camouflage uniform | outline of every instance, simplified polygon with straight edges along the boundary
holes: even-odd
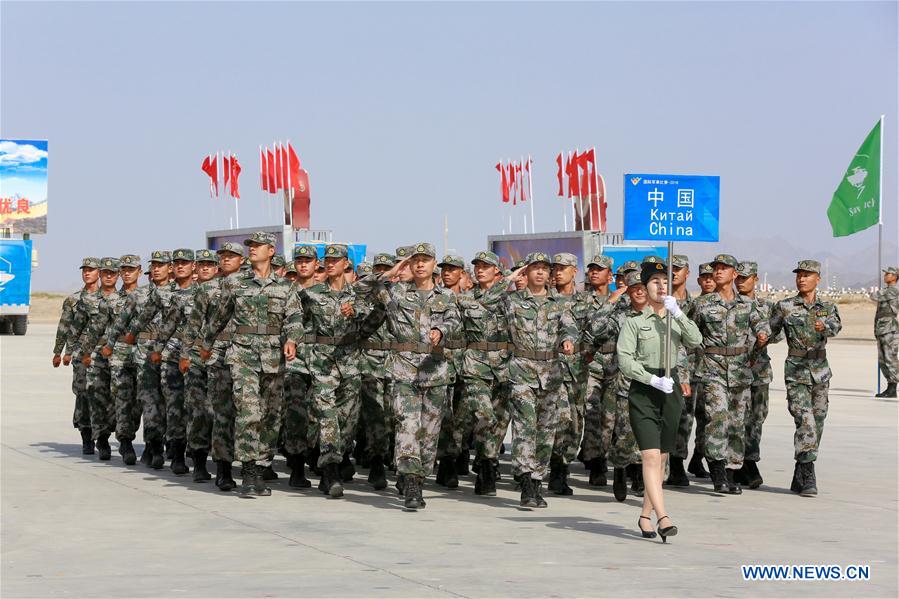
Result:
[[[698,375],[703,381],[704,406],[708,422],[706,429],[706,460],[724,463],[731,469],[739,469],[743,463],[745,447],[745,417],[750,401],[750,388],[753,378],[750,363],[750,353],[758,334],[770,332],[767,324],[754,301],[738,295],[732,300],[725,300],[716,292],[698,298],[692,317],[703,335],[703,355],[698,368]],[[713,262],[726,264],[735,268],[738,263],[731,255],[718,255]]]
[[[553,291],[549,291],[545,296],[536,296],[526,288],[503,296],[503,310],[513,348],[509,366],[511,393],[514,471],[518,476],[525,475],[538,482],[545,477],[551,457],[558,417],[559,395],[564,392],[562,366],[558,356],[561,345],[565,340],[575,344],[579,337],[578,327],[568,307],[568,302]],[[528,264],[551,263],[548,254],[537,252],[528,257]]]
[[[771,311],[770,320],[772,334],[784,331],[789,349],[784,368],[788,408],[795,421],[794,450],[795,460],[800,463],[814,462],[817,456],[827,412],[829,383],[832,375],[826,356],[827,339],[838,334],[842,327],[837,305],[818,298],[809,306],[797,295],[777,302]],[[820,267],[816,261],[805,260],[799,263],[799,269],[818,272]],[[817,320],[824,322],[824,331],[819,333],[814,328]]]
[[[693,350],[688,349],[691,393],[689,397],[684,397],[685,404],[680,423],[674,456],[686,459],[688,451],[688,444],[695,417],[695,435],[693,456],[690,463],[692,469],[694,463],[701,469],[701,460],[705,453],[705,435],[708,422],[704,406],[702,381],[699,368],[704,350],[700,347]],[[694,312],[698,301],[702,296],[693,298],[685,312],[694,321]],[[711,263],[702,263],[699,267],[699,274],[713,274],[714,270]]]
[[[378,311],[383,309],[389,331],[395,340],[390,346],[393,351],[387,356],[386,367],[392,382],[396,420],[395,456],[398,473],[406,477],[410,476],[424,478],[430,474],[435,461],[440,424],[447,397],[447,388],[453,379],[452,364],[444,357],[442,347],[432,347],[429,336],[430,331],[439,330],[443,340],[455,334],[461,325],[456,300],[452,293],[439,287],[420,293],[413,283],[396,283],[386,288],[384,272],[364,278],[356,284]],[[412,248],[413,255],[423,254],[433,258],[435,254],[432,244],[420,243]]]
[[[897,317],[899,313],[899,288],[894,284],[886,286],[879,291],[871,294],[871,299],[877,302],[877,310],[875,316],[874,332],[878,347],[878,361],[880,369],[889,384],[894,385],[899,382],[899,358],[896,353],[899,349],[899,321]],[[890,268],[883,271],[893,274],[899,274],[899,269]]]
[[[246,465],[254,465],[265,467],[271,465],[277,440],[283,382],[284,363],[282,347],[287,340],[298,341],[302,336],[302,310],[296,293],[290,293],[290,282],[271,273],[263,278],[257,276],[254,270],[240,272],[221,280],[221,290],[216,311],[204,327],[201,336],[203,348],[209,348],[230,323],[233,327],[230,347],[226,350],[225,359],[231,370],[236,411],[235,428],[235,458]],[[271,234],[256,232],[249,241],[274,246],[275,240]]]
[[[455,464],[455,460],[463,451],[468,449],[467,444],[471,432],[470,417],[466,412],[467,407],[463,401],[464,393],[464,379],[462,375],[465,341],[464,333],[460,327],[453,335],[443,341],[445,358],[452,364],[454,381],[448,388],[448,397],[444,410],[438,443],[438,459],[442,460],[447,457],[447,464]],[[439,269],[445,266],[454,266],[464,269],[465,265],[463,257],[454,255],[446,255],[438,265]],[[458,298],[466,293],[457,293],[447,290]],[[442,472],[438,471],[438,482]]]
[[[307,364],[312,380],[312,397],[319,426],[320,453],[318,463],[320,469],[331,463],[340,464],[346,451],[351,450],[359,408],[359,392],[361,383],[359,368],[360,355],[356,336],[357,330],[356,323],[365,317],[364,303],[356,302],[356,290],[348,283],[340,290],[332,289],[327,281],[310,287],[297,289],[309,335],[315,335],[314,344],[310,344]],[[329,244],[325,251],[326,258],[347,258],[347,246]],[[353,305],[355,315],[349,318],[341,315],[341,306],[346,303]]]

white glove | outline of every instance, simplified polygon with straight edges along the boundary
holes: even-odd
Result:
[[[672,378],[664,377],[660,377],[652,375],[650,383],[651,386],[667,394],[673,393],[673,388],[674,382]]]
[[[682,311],[678,305],[677,300],[672,296],[668,295],[663,298],[664,306],[673,318],[677,318],[682,315]]]

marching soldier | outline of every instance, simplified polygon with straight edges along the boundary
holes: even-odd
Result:
[[[695,418],[695,430],[694,449],[686,471],[700,479],[708,479],[710,475],[703,465],[703,458],[705,454],[705,433],[708,422],[704,408],[704,401],[702,397],[702,382],[699,367],[702,357],[702,346],[693,350],[692,356],[690,385],[693,411],[691,414],[686,408],[682,413],[681,427],[678,433],[678,439],[676,451],[677,455],[686,455],[688,442]],[[701,263],[698,270],[697,283],[700,288],[700,297],[711,293],[715,291],[714,269],[711,263]],[[690,307],[688,315],[692,318],[695,301]]]
[[[782,329],[789,347],[784,367],[788,408],[795,422],[794,447],[795,464],[791,490],[807,497],[818,495],[814,465],[817,457],[827,413],[829,384],[832,375],[826,356],[826,339],[836,336],[842,327],[837,305],[817,298],[817,286],[820,280],[820,263],[813,260],[801,260],[795,270],[797,295],[779,301],[772,309],[770,319],[772,336],[776,336]]]
[[[83,296],[96,292],[99,286],[99,260],[94,257],[88,257],[83,259],[80,267],[83,284],[82,289],[66,297],[63,303],[62,312],[57,329],[52,362],[54,368],[58,368],[61,363],[67,366],[71,363],[71,350],[67,351],[63,358],[62,354],[70,334],[75,305]],[[78,360],[73,365],[73,376],[72,389],[75,396],[75,405],[73,415],[73,427],[79,430],[82,438],[82,455],[94,455],[94,443],[90,426],[90,408],[86,385],[86,367]]]
[[[874,332],[878,347],[878,361],[880,369],[887,381],[888,385],[881,393],[875,395],[879,398],[895,398],[897,394],[897,382],[899,382],[899,329],[899,321],[897,317],[899,313],[899,289],[896,285],[899,274],[899,268],[889,267],[883,271],[884,288],[870,295],[871,299],[878,303],[875,318]]]
[[[236,412],[235,427],[235,457],[242,462],[243,477],[240,493],[245,496],[267,496],[272,493],[263,480],[262,471],[271,464],[277,440],[283,382],[284,360],[294,360],[296,353],[296,340],[302,337],[302,310],[297,295],[291,291],[289,282],[272,272],[271,259],[275,252],[275,237],[271,234],[258,231],[243,242],[249,249],[251,270],[223,279],[218,308],[201,333],[200,359],[207,360],[212,356],[210,349],[215,339],[229,324],[233,324],[231,344],[226,354],[226,361],[231,367]]]
[[[742,467],[745,448],[745,415],[750,402],[752,378],[749,356],[754,345],[763,346],[768,340],[769,327],[754,301],[736,294],[733,286],[736,275],[737,260],[732,255],[718,254],[713,261],[716,290],[697,301],[693,317],[703,337],[703,354],[699,368],[703,382],[703,394],[705,414],[708,420],[706,428],[706,458],[709,463],[715,491],[738,495],[743,491],[734,474]]]

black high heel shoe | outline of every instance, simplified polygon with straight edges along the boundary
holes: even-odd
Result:
[[[673,525],[667,527],[663,527],[659,526],[658,530],[658,534],[662,539],[663,543],[667,543],[666,542],[667,537],[677,535],[678,531],[677,527]],[[661,517],[657,519],[657,526],[661,520],[667,518],[671,521],[667,515]]]
[[[648,516],[643,516],[641,515],[638,521],[638,528],[641,533],[643,538],[651,539],[656,537],[657,535],[655,531],[645,531],[640,525],[640,520],[645,519],[652,521]]]

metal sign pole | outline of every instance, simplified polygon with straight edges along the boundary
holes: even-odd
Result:
[[[671,336],[672,320],[671,313],[667,311],[666,318],[666,332],[665,355],[665,377],[670,379],[671,373],[671,354],[670,350],[671,346]],[[667,295],[672,295],[673,275],[673,268],[672,264],[673,258],[673,242],[669,241],[667,245],[668,256],[667,257]]]

